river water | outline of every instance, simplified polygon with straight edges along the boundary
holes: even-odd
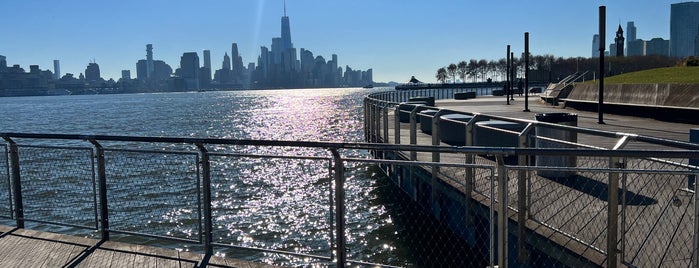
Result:
[[[146,136],[356,142],[363,142],[362,100],[367,93],[383,89],[350,89],[314,89],[107,95],[25,97],[0,98],[1,132]],[[225,244],[291,251],[328,256],[330,235],[328,164],[322,161],[263,159],[244,157],[221,156],[212,158],[212,183],[214,218],[214,241]],[[111,228],[128,231],[156,230],[154,234],[187,239],[196,239],[196,195],[190,191],[196,183],[165,174],[178,173],[191,180],[193,168],[170,168],[169,161],[177,159],[175,163],[194,162],[192,155],[178,155],[151,163],[129,162],[128,152],[114,152],[121,159],[108,170],[109,185],[114,188],[110,213]],[[413,262],[406,249],[414,246],[403,243],[399,238],[384,197],[379,196],[379,186],[389,185],[370,164],[350,163],[347,169],[348,239],[351,259],[410,267]],[[277,264],[306,266],[321,263],[308,259],[273,254],[217,248],[215,254]],[[196,246],[190,246],[154,239],[141,239],[127,236],[125,240],[186,250],[197,250]],[[368,151],[348,151],[346,157],[369,158]],[[290,152],[257,148],[254,153],[285,154]],[[162,184],[186,186],[165,191],[158,190]],[[300,152],[305,155],[327,156],[327,152]],[[88,215],[92,209],[89,205],[78,210]],[[230,148],[211,148],[215,151],[229,152]],[[70,209],[60,208],[57,213],[69,213]],[[68,228],[64,231],[84,234]],[[96,238],[97,232],[85,234]],[[56,184],[52,181],[38,185]],[[31,218],[32,212],[30,207],[27,212]],[[156,155],[163,159],[170,156]]]

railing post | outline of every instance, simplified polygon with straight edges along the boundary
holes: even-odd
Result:
[[[384,143],[389,143],[389,137],[388,118],[388,108],[389,110],[388,104],[385,105],[383,109],[383,125],[384,139],[385,137]]]
[[[439,146],[440,144],[439,132],[440,124],[440,118],[444,111],[445,110],[440,109],[432,116],[431,123],[431,130],[432,146]],[[439,191],[439,179],[438,181],[439,175],[440,167],[436,164],[432,166],[431,186],[432,190],[432,201],[435,205],[438,201],[437,198]],[[441,162],[440,156],[440,152],[434,151],[432,154],[432,162],[437,163]],[[440,211],[440,215],[444,212]]]
[[[374,129],[375,135],[376,137],[374,142],[380,142],[384,138],[382,137],[381,136],[381,112],[382,108],[377,102],[376,104],[375,102],[373,111],[374,115],[373,117],[375,125]]]
[[[204,223],[204,240],[205,254],[209,255],[213,254],[212,237],[213,227],[212,218],[211,195],[211,177],[210,158],[207,148],[202,144],[196,144],[196,145],[200,151],[201,156],[202,184],[202,196]]]
[[[100,214],[100,227],[101,239],[105,241],[110,239],[109,215],[108,200],[107,195],[106,172],[105,149],[95,140],[92,139],[88,141],[92,143],[96,150],[97,170],[98,190],[99,194]]]
[[[694,224],[693,229],[694,227],[693,238],[693,247],[694,251],[693,256],[693,267],[699,268],[699,248],[698,250],[699,244],[699,183],[695,183],[693,188],[694,192]],[[697,174],[696,170],[694,174]]]
[[[617,267],[618,260],[617,256],[618,252],[617,246],[618,236],[618,211],[619,197],[618,193],[619,179],[619,172],[609,172],[608,193],[608,215],[607,219],[608,223],[607,234],[607,244],[606,246],[608,267]],[[611,169],[617,168],[621,168],[623,164],[619,162],[619,158],[612,157],[609,164]]]
[[[20,175],[19,151],[18,146],[14,141],[9,138],[5,137],[3,138],[9,143],[10,147],[10,164],[12,168],[11,176],[12,188],[12,194],[14,194],[14,209],[16,220],[17,228],[24,228],[24,217],[22,195],[22,191]]]
[[[526,221],[528,218],[529,213],[528,208],[529,207],[528,200],[529,193],[528,190],[529,172],[521,168],[518,172],[518,240],[518,261],[524,264],[527,260],[527,254],[525,245],[526,241],[525,237],[526,233]],[[529,147],[529,133],[536,127],[530,122],[519,135],[519,148],[525,148]],[[529,155],[518,155],[518,164],[520,167],[529,165],[528,164]]]
[[[419,106],[415,105],[410,114],[410,144],[412,145],[416,145],[417,143],[417,113]],[[417,160],[417,152],[413,150],[412,150],[410,154],[410,160],[413,161]]]
[[[333,156],[334,168],[334,172],[336,204],[336,244],[337,267],[341,268],[346,266],[346,248],[345,225],[345,203],[344,180],[344,166],[343,161],[337,149],[330,149]]]
[[[498,267],[506,268],[508,265],[507,261],[508,259],[508,235],[507,231],[508,217],[508,205],[507,207],[508,199],[508,178],[503,155],[501,154],[496,155],[497,175],[498,191],[497,195],[499,200],[498,207],[497,223],[498,227],[497,235],[498,237],[497,242],[498,252]]]
[[[401,112],[400,108],[400,104],[399,104],[395,106],[394,117],[394,144],[399,144],[401,143],[400,138],[401,140],[400,133],[400,116]]]

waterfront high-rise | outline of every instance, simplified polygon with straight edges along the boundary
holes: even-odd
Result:
[[[61,78],[60,73],[60,64],[59,60],[53,60],[54,70],[54,79],[58,80],[59,79]]]
[[[200,74],[203,78],[204,81],[211,81],[212,70],[211,65],[211,61],[210,50],[203,50],[204,64],[204,73]]]
[[[121,73],[121,79],[124,80],[130,80],[131,78],[130,70],[122,70]]]
[[[671,4],[670,27],[670,56],[681,58],[697,55],[696,53],[696,41],[698,33],[699,19],[699,2],[685,2],[683,3]]]
[[[152,78],[154,70],[153,55],[153,50],[152,52],[153,47],[152,44],[147,44],[147,48],[146,71],[146,77],[148,78]]]
[[[600,39],[599,34],[594,34],[593,36],[591,54],[593,59],[599,57],[599,55]]]
[[[628,23],[627,21],[627,28],[626,37],[627,45],[628,47],[628,42],[633,41],[637,39],[637,29],[635,26],[633,21],[629,21]]]
[[[97,81],[101,79],[99,66],[96,62],[93,62],[89,63],[85,71],[85,78],[88,82],[92,82]]]
[[[0,55],[0,72],[6,72],[7,68],[7,64],[6,57],[2,55]]]
[[[180,70],[179,74],[181,78],[185,81],[187,90],[199,90],[199,71],[200,65],[199,58],[196,52],[187,52],[182,55],[180,63]]]

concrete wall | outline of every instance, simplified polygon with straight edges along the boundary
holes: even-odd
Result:
[[[605,103],[617,103],[641,105],[665,106],[695,108],[699,108],[699,84],[613,84],[604,86],[604,99]],[[597,101],[598,93],[598,84],[577,84],[567,98],[570,99],[588,101]]]

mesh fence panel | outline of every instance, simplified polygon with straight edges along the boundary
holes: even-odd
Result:
[[[623,250],[623,261],[640,267],[656,266],[685,267],[690,265],[694,247],[693,236],[693,227],[695,218],[694,209],[693,194],[685,190],[688,186],[688,178],[691,173],[687,169],[672,163],[682,163],[681,159],[670,159],[670,161],[659,161],[648,159],[633,159],[626,162],[626,168],[632,170],[640,170],[626,174],[624,179],[626,188],[625,195],[626,205],[622,211],[623,219],[622,240],[620,246]],[[685,174],[664,174],[651,172],[656,170],[675,171],[685,171]]]
[[[8,159],[8,149],[7,145],[3,144],[0,147],[0,218],[5,218],[9,219],[13,218],[12,212],[11,191],[9,162]]]
[[[105,150],[106,171],[110,225],[110,230],[131,232],[200,241],[199,193],[198,153],[187,153],[151,151]]]
[[[348,235],[356,234],[355,229],[367,229],[372,230],[364,236],[347,240],[350,251],[348,255],[350,259],[405,267],[484,267],[488,266],[489,224],[489,208],[483,203],[488,203],[489,199],[473,191],[474,199],[467,198],[466,190],[472,187],[472,181],[466,177],[467,169],[472,169],[471,173],[492,173],[488,167],[449,164],[445,165],[416,165],[385,163],[368,169],[371,181],[364,186],[368,192],[363,198],[370,200],[370,207],[363,211],[362,221],[348,221]],[[431,173],[438,169],[438,179],[433,182]],[[349,218],[356,213],[348,211]],[[353,203],[348,203],[349,208],[353,207]],[[466,206],[471,206],[472,210],[467,210]],[[461,155],[459,161],[465,159]],[[444,161],[455,160],[451,158]],[[363,210],[357,209],[358,213]]]
[[[330,246],[332,227],[330,212],[331,177],[329,171],[329,159],[294,159],[267,157],[251,157],[222,154],[211,155],[211,163],[213,235],[214,242],[239,247],[282,251],[330,257]],[[287,255],[259,252],[242,255],[249,259],[255,259],[285,265],[307,265],[310,260]]]
[[[95,213],[95,195],[94,172],[92,168],[92,149],[86,148],[27,146],[19,146],[20,173],[24,213],[24,219],[51,222],[61,224],[73,225],[88,228],[96,228]]]

